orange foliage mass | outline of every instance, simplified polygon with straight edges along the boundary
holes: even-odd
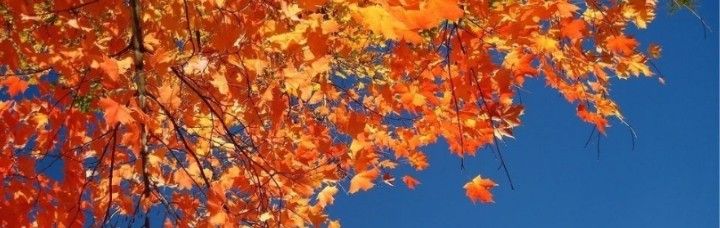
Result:
[[[324,212],[337,195],[369,190],[381,180],[390,186],[398,175],[410,190],[421,182],[394,169],[405,164],[419,171],[431,166],[421,148],[444,138],[453,154],[467,158],[485,146],[513,136],[513,129],[520,125],[524,107],[514,100],[526,78],[541,78],[576,106],[578,116],[604,133],[610,117],[623,120],[616,104],[611,100],[608,87],[611,79],[652,74],[637,41],[625,31],[628,26],[643,28],[654,18],[655,0],[596,1],[539,0],[517,1],[472,0],[331,0],[272,1],[186,0],[73,1],[0,0],[0,62],[6,69],[0,79],[0,90],[12,97],[0,103],[0,226],[76,226],[90,220],[103,224],[119,217],[135,217],[160,204],[169,209],[167,224],[194,226],[219,225],[280,226],[341,225]],[[493,181],[477,177],[464,186],[472,202],[492,202]],[[48,160],[62,160],[62,178],[47,172]],[[660,46],[650,46],[651,58],[660,57]],[[24,97],[25,90],[36,88],[40,96]]]

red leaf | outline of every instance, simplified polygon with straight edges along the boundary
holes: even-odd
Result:
[[[28,87],[28,83],[18,77],[14,76],[10,76],[3,80],[2,85],[9,87],[7,91],[10,96],[15,96],[24,92]]]

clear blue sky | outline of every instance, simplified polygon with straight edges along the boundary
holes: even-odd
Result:
[[[638,78],[627,81],[613,81],[612,94],[639,135],[634,151],[628,129],[616,122],[601,141],[601,153],[598,161],[594,141],[587,149],[583,147],[591,128],[577,119],[573,106],[568,104],[556,92],[546,88],[542,80],[530,80],[521,98],[527,107],[523,125],[516,131],[516,140],[508,141],[502,149],[517,190],[511,190],[504,175],[490,151],[482,151],[477,157],[466,159],[466,170],[461,173],[457,158],[450,155],[444,143],[425,148],[431,160],[430,168],[420,173],[410,172],[423,183],[413,192],[401,186],[393,188],[380,184],[370,192],[339,197],[330,209],[331,216],[340,219],[344,227],[385,227],[389,226],[412,227],[718,227],[718,0],[700,0],[698,11],[714,30],[704,38],[702,28],[696,18],[685,10],[669,15],[666,1],[661,1],[657,19],[644,31],[634,32],[645,48],[650,41],[663,45],[663,57],[655,62],[665,76],[667,84],[661,87],[656,78]],[[465,197],[462,185],[479,173],[499,181],[500,186],[494,191],[496,203],[491,205],[473,204]]]

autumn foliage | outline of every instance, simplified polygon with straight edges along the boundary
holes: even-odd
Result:
[[[147,212],[157,207],[167,211],[166,225],[195,226],[219,225],[278,226],[340,225],[324,211],[339,194],[351,194],[372,189],[375,185],[404,183],[409,189],[422,188],[421,181],[393,169],[407,165],[419,171],[430,167],[422,147],[444,138],[455,156],[469,158],[481,148],[513,136],[513,129],[520,125],[523,108],[514,98],[527,78],[540,78],[577,108],[577,115],[603,133],[612,117],[623,123],[623,117],[608,93],[610,80],[653,75],[645,61],[659,55],[659,47],[653,46],[649,55],[643,54],[639,43],[625,31],[629,27],[645,28],[654,16],[655,0],[576,1],[558,0],[371,0],[238,0],[0,0],[0,62],[3,66],[0,87],[0,167],[0,227],[34,224],[40,227],[108,224],[119,221],[147,223]],[[477,176],[463,187],[472,202],[491,202],[494,181]]]

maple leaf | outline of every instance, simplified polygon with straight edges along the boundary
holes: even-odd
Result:
[[[310,49],[315,56],[323,56],[327,54],[328,48],[328,43],[327,36],[322,34],[323,33],[321,29],[317,29],[314,31],[308,32],[307,35],[307,42],[309,46]]]
[[[582,104],[580,104],[577,108],[577,114],[582,120],[595,125],[596,129],[601,133],[604,134],[607,126],[608,124],[606,119],[602,116],[596,113],[588,111],[586,106]]]
[[[497,186],[497,184],[491,180],[483,178],[479,175],[469,182],[463,186],[466,191],[466,196],[474,202],[490,203],[494,202],[492,195],[489,191],[493,188]]]
[[[373,181],[379,176],[379,171],[376,169],[369,169],[371,170],[366,170],[359,173],[354,176],[351,180],[350,184],[349,193],[355,193],[359,191],[360,190],[366,191],[372,188],[374,185]]]
[[[2,81],[2,85],[6,86],[8,89],[7,91],[10,96],[16,96],[24,92],[29,87],[27,82],[15,76],[10,76],[8,77],[7,77]]]
[[[341,226],[340,222],[336,220],[333,220],[329,222],[328,227],[329,228],[341,228]]]
[[[649,56],[654,59],[660,58],[662,49],[658,44],[650,44],[648,47],[648,51],[647,51]]]
[[[575,20],[563,21],[561,26],[561,30],[560,30],[562,35],[569,38],[573,40],[575,40],[579,39],[583,37],[586,30],[586,23],[584,20],[580,19],[573,19]]]
[[[273,218],[272,214],[270,212],[266,212],[262,214],[261,214],[258,219],[259,221],[264,222],[265,222]]]
[[[435,24],[441,20],[445,20],[455,21],[459,19],[464,15],[464,11],[458,6],[458,0],[429,0],[426,5],[423,9],[422,14],[430,18],[434,18],[431,20],[435,20]]]
[[[224,75],[220,74],[213,74],[212,78],[214,79],[210,82],[210,83],[217,88],[220,93],[220,94],[227,95],[229,91],[229,88],[227,80]]]
[[[622,54],[625,55],[631,55],[634,51],[637,45],[637,41],[635,39],[625,36],[611,36],[607,38],[606,43],[607,48],[611,51],[617,52]]]
[[[177,90],[172,87],[172,86],[168,84],[165,84],[158,88],[159,94],[158,100],[162,103],[170,106],[170,108],[176,108],[180,105],[181,101],[182,100],[178,97]]]
[[[32,117],[33,121],[36,123],[36,127],[39,129],[45,126],[48,122],[48,115],[47,115],[43,113],[38,113]],[[0,110],[2,110],[2,106],[0,103]]]
[[[622,60],[618,65],[616,70],[618,73],[618,77],[622,79],[626,79],[632,75],[636,76],[643,75],[648,76],[652,76],[653,74],[649,67],[646,63],[646,58],[640,54],[636,54]]]
[[[402,95],[401,100],[403,103],[411,105],[416,107],[425,105],[426,101],[426,97],[422,94],[420,92],[419,88],[416,86],[411,86],[408,92]]]
[[[568,2],[567,0],[561,0],[556,2],[557,12],[556,12],[559,17],[564,18],[568,17],[572,17],[573,15],[579,8],[573,4]]]
[[[128,57],[121,61],[117,61],[115,58],[104,57],[101,63],[99,63],[99,67],[105,72],[112,81],[118,81],[120,75],[124,74],[131,66],[132,62],[132,58]]]
[[[426,169],[429,165],[427,158],[425,154],[421,152],[417,152],[410,154],[408,157],[411,166],[412,166],[417,170],[421,170]]]
[[[389,39],[402,39],[417,43],[421,41],[421,37],[415,32],[410,30],[407,25],[394,16],[383,7],[378,5],[372,5],[374,6],[362,7],[351,7],[351,10],[356,12],[355,18],[363,23],[369,29],[374,33],[380,34]]]
[[[178,171],[173,174],[173,179],[176,184],[181,188],[179,189],[191,189],[193,186],[193,179],[184,172],[180,171]]]
[[[131,111],[126,107],[109,98],[101,98],[98,103],[102,110],[104,114],[105,119],[107,123],[107,126],[111,126],[119,122],[125,124],[134,122],[133,118],[130,114]]]
[[[209,59],[205,57],[201,56],[195,56],[188,61],[184,67],[184,71],[191,74],[202,74],[207,72],[209,65]]]
[[[542,35],[538,35],[535,39],[536,46],[538,51],[543,52],[552,52],[557,50],[558,48],[558,41],[554,39],[547,36]]]
[[[416,179],[410,176],[406,175],[404,177],[403,175],[402,181],[406,184],[408,188],[414,190],[417,185],[421,183]]]
[[[225,212],[221,211],[216,213],[215,214],[210,216],[210,220],[209,221],[211,225],[215,226],[219,226],[225,224],[227,219],[227,215]]]
[[[333,204],[334,200],[334,196],[338,191],[337,187],[333,186],[327,186],[320,191],[317,196],[318,203],[317,204],[323,207]]]
[[[364,148],[364,143],[362,140],[356,139],[354,140],[353,140],[349,148],[352,154],[357,154],[358,152]]]

